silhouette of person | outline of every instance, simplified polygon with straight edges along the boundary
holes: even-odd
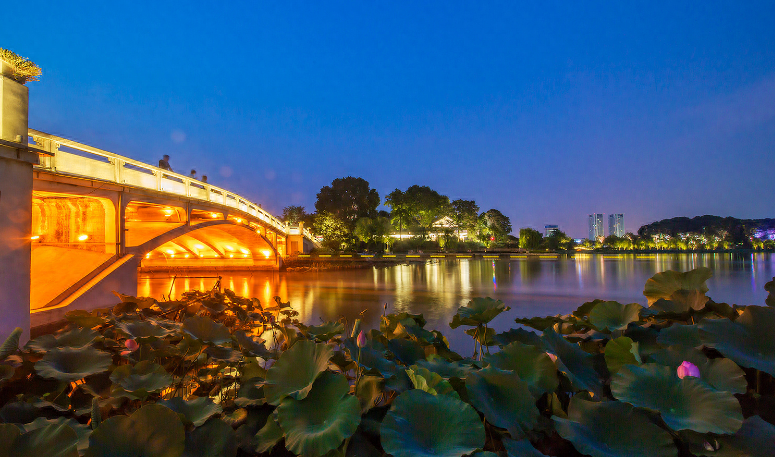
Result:
[[[159,164],[158,167],[163,169],[166,170],[172,171],[171,166],[170,168],[169,162],[170,156],[168,155],[164,155],[162,159],[159,160]]]
[[[207,182],[207,175],[202,175],[201,181],[205,183]]]
[[[190,173],[190,178],[194,179],[198,178],[196,176],[197,173],[195,169],[192,169]]]

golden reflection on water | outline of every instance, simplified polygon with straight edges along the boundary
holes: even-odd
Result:
[[[615,256],[586,255],[574,259],[546,260],[521,259],[507,260],[473,259],[437,260],[375,268],[313,272],[215,272],[180,275],[174,282],[171,274],[143,274],[139,276],[138,295],[161,299],[163,294],[178,298],[182,292],[192,289],[206,290],[213,287],[216,279],[200,277],[222,274],[222,286],[244,296],[255,297],[265,304],[272,303],[274,295],[292,304],[301,321],[312,324],[344,318],[350,323],[364,310],[364,327],[378,328],[383,305],[387,303],[389,312],[424,313],[429,327],[443,331],[456,348],[469,338],[460,331],[452,331],[448,325],[457,308],[476,296],[489,296],[503,300],[512,310],[499,316],[492,324],[499,331],[511,328],[515,317],[543,316],[568,313],[586,301],[597,298],[646,304],[642,292],[645,281],[656,273],[670,269],[683,271],[701,266],[713,268],[714,276],[708,282],[711,297],[716,301],[740,304],[763,304],[766,294],[762,286],[775,275],[775,255],[761,253],[748,255],[716,254],[659,254],[648,256],[627,255]]]

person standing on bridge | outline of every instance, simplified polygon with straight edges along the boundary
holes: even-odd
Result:
[[[159,164],[158,167],[165,170],[172,171],[171,166],[170,168],[169,162],[170,156],[165,154],[162,159],[159,160]]]
[[[197,173],[195,169],[192,169],[190,173],[190,178],[193,179],[197,179]]]

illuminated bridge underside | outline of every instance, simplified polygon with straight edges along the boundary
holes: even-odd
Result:
[[[227,191],[193,179],[78,143],[30,130],[35,146],[53,153],[34,169],[32,223],[31,309],[33,326],[61,319],[66,311],[113,305],[116,300],[112,290],[135,295],[137,288],[137,270],[150,270],[279,269],[286,255],[309,251],[314,242],[309,231],[289,227],[264,211],[257,205]]]

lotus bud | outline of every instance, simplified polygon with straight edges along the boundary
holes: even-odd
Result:
[[[125,340],[125,347],[131,352],[135,351],[139,348],[139,344],[133,339],[129,339]]]
[[[557,356],[551,353],[547,352],[546,353],[552,361],[552,362],[556,363],[557,357]]]
[[[700,378],[700,372],[698,367],[690,362],[684,361],[677,369],[677,376],[682,379],[688,376],[693,377]]]
[[[357,345],[360,349],[366,346],[366,342],[367,342],[365,333],[361,330],[357,338]]]

